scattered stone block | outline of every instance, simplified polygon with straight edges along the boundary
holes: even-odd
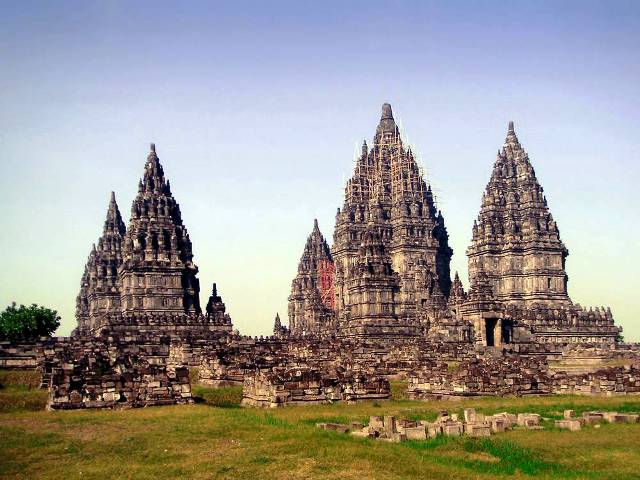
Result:
[[[537,427],[540,424],[541,416],[537,414],[527,413],[519,413],[517,416],[517,425],[527,428]]]
[[[637,423],[639,416],[632,414],[627,414],[615,412],[604,412],[604,419],[610,423]]]
[[[463,434],[463,424],[460,422],[447,422],[442,427],[443,434],[449,436],[459,436]]]
[[[567,429],[571,431],[580,431],[582,426],[582,422],[577,419],[569,419],[555,420],[555,427],[563,429]]]
[[[383,418],[379,416],[371,416],[369,420],[369,428],[375,429],[379,430],[384,428],[384,425]]]
[[[402,427],[403,428],[412,428],[417,426],[418,422],[414,420],[406,419],[399,419],[397,423],[398,428]]]
[[[469,423],[471,422],[475,422],[476,420],[476,413],[475,409],[471,408],[466,408],[468,409],[464,409],[464,421]]]
[[[384,416],[384,429],[387,434],[395,433],[397,432],[396,421],[396,417],[394,416]]]
[[[443,432],[442,425],[437,423],[427,423],[426,427],[427,435],[430,438],[434,438],[439,435],[444,433]]]
[[[592,412],[587,412],[583,413],[583,417],[582,417],[587,424],[595,424],[604,421],[604,414],[603,412],[591,411]]]
[[[393,432],[395,433],[387,434],[386,440],[395,443],[399,443],[404,442],[408,439],[404,433],[397,432]]]
[[[407,440],[426,440],[427,436],[425,426],[419,426],[421,427],[415,426],[417,427],[405,427],[404,432]]]
[[[491,435],[491,425],[484,423],[468,423],[464,425],[465,434],[474,437],[487,437]]]

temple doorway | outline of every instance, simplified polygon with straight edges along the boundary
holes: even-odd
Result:
[[[498,318],[486,318],[485,321],[485,333],[486,345],[491,347],[495,346],[495,332],[498,321]]]

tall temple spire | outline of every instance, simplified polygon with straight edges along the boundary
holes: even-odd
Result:
[[[421,170],[412,149],[406,148],[401,141],[391,106],[384,104],[371,148],[362,150],[361,157],[357,160],[353,175],[347,182],[343,207],[337,212],[332,253],[336,266],[335,282],[337,315],[340,322],[348,322],[347,314],[351,304],[349,289],[351,269],[358,256],[360,244],[371,220],[374,224],[400,278],[399,294],[394,297],[398,315],[419,324],[421,315],[431,307],[431,303],[448,296],[451,284],[450,271],[450,262],[452,251],[448,244],[448,236],[443,216],[438,212],[432,191]]]
[[[172,195],[161,164],[156,152],[155,144],[151,144],[138,193],[132,204],[130,225],[125,238],[123,253],[124,264],[120,275],[123,284],[122,307],[125,312],[140,313],[200,313],[198,270],[193,261],[192,247],[188,232],[183,224],[179,206]],[[148,293],[152,287],[154,293]]]
[[[118,272],[122,262],[122,244],[126,231],[115,197],[115,192],[111,193],[102,235],[92,247],[81,281],[81,289],[76,301],[76,315],[80,332],[90,331],[97,328],[106,315],[118,312],[120,308],[120,291],[118,277]]]
[[[108,231],[115,232],[117,231],[120,235],[120,236],[124,236],[126,232],[126,228],[121,216],[118,206],[116,201],[115,192],[112,191],[110,201],[104,226],[104,232],[102,233],[107,233]]]
[[[333,314],[335,295],[333,286],[334,264],[329,247],[319,228],[317,219],[314,219],[314,225],[311,233],[308,237],[298,267],[297,275],[292,282],[291,292],[288,309],[290,330],[293,335],[319,334],[322,329],[326,329]]]
[[[472,245],[468,248],[470,282],[473,284],[482,271],[486,276],[497,299],[524,305],[534,302],[559,302],[565,304],[570,303],[566,287],[565,258],[569,254],[560,238],[559,232],[547,205],[543,190],[538,181],[528,155],[519,142],[515,132],[513,122],[509,122],[505,144],[498,153],[489,182],[486,187],[477,221],[474,225]]]

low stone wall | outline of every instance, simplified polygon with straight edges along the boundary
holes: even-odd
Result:
[[[246,374],[243,387],[243,395],[242,406],[275,407],[296,404],[310,404],[329,403],[337,401],[353,402],[368,400],[378,400],[390,398],[391,392],[389,382],[381,377],[373,377],[352,372],[322,372],[316,369],[308,368],[279,368],[264,370],[257,369],[251,374]]]
[[[70,342],[69,337],[42,337],[40,339],[28,342],[12,343],[4,341],[0,343],[0,368],[5,369],[35,369],[43,366],[46,356],[51,354],[56,350],[60,350],[66,347]]]
[[[444,362],[434,362],[411,374],[409,378],[408,389],[408,398],[417,400],[438,399],[452,397],[477,396],[489,396],[543,394],[550,393],[551,388],[545,362],[539,359],[508,355],[503,357],[493,358],[476,358],[472,360],[463,362],[457,367],[452,368]]]
[[[541,358],[507,355],[499,358],[481,357],[462,363],[456,368],[452,369],[442,362],[434,362],[411,374],[408,386],[408,395],[410,399],[426,400],[480,395],[486,396],[541,394],[570,394],[593,395],[640,394],[640,365],[636,365],[604,368],[594,372],[580,373],[562,371],[558,372],[550,371],[546,362]]]
[[[633,366],[615,367],[609,368],[587,373],[579,374],[573,374],[565,372],[559,372],[554,375],[552,383],[553,394],[601,395],[640,394],[640,365],[631,365]]]

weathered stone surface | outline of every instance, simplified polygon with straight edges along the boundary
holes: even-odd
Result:
[[[115,343],[107,339],[95,339],[82,342],[75,342],[58,351],[48,364],[46,373],[49,389],[48,409],[107,408],[126,408],[159,405],[191,403],[192,399],[188,368],[174,367],[150,364],[139,352],[146,350],[150,354],[152,347],[141,347],[135,344]]]
[[[563,429],[567,429],[571,431],[580,431],[582,427],[582,422],[578,419],[565,419],[561,420],[555,420],[555,427]]]
[[[426,430],[425,426],[418,426],[414,427],[404,427],[404,433],[406,436],[407,440],[426,440],[427,436],[426,434]]]
[[[357,402],[355,401],[387,399],[390,397],[390,388],[388,380],[378,377],[369,377],[352,372],[340,371],[325,373],[307,367],[278,367],[264,370],[257,369],[251,374],[245,374],[242,405],[246,406],[277,407],[292,404],[305,404],[328,403],[336,401]]]

